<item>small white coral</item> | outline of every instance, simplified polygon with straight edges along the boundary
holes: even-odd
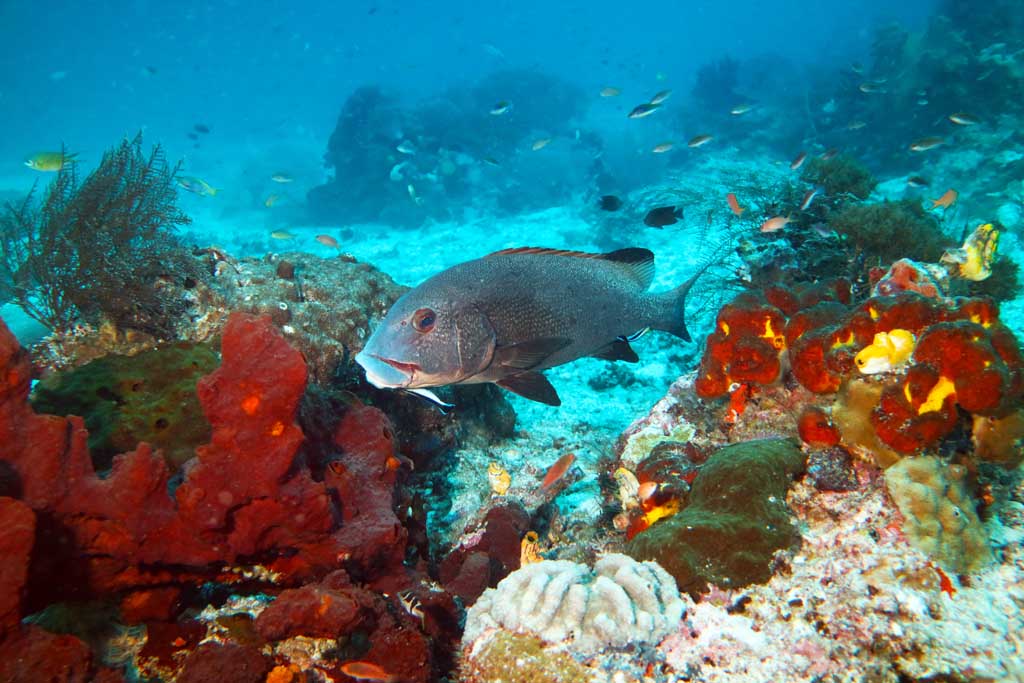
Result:
[[[463,641],[468,646],[490,628],[535,635],[550,645],[565,645],[582,654],[595,654],[608,647],[618,648],[646,643],[656,643],[675,630],[681,619],[685,608],[673,578],[654,562],[638,562],[622,554],[608,554],[599,559],[592,570],[585,565],[567,561],[544,561],[527,565],[509,575],[496,588],[487,590],[469,610]]]

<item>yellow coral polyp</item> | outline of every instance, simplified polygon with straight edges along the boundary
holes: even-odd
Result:
[[[721,322],[720,325],[721,330],[724,335],[728,336],[730,332],[730,326],[725,322]]]
[[[853,332],[850,330],[846,330],[846,334],[845,337],[837,337],[831,346],[832,350],[845,346],[852,344],[855,340]]]
[[[285,424],[281,421],[276,421],[272,426],[270,430],[270,435],[275,437],[279,436],[284,433],[285,428]]]
[[[939,380],[929,392],[928,396],[924,403],[918,409],[918,414],[921,415],[928,412],[935,412],[942,409],[945,399],[949,396],[955,394],[955,387],[953,382],[945,376],[940,376]],[[906,387],[905,391],[910,392]]]

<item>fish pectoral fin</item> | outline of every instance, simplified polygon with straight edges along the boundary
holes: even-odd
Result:
[[[622,339],[618,339],[592,354],[592,357],[611,361],[621,361],[633,363],[638,362],[639,358],[628,342]]]
[[[504,377],[495,384],[507,390],[531,400],[554,406],[560,406],[561,402],[555,389],[543,374],[527,371]]]
[[[527,370],[537,366],[554,353],[573,343],[571,339],[562,337],[545,337],[497,347],[494,352],[494,362],[503,367],[522,370]]]

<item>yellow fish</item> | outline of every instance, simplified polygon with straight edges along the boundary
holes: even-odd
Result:
[[[177,176],[175,179],[178,185],[184,189],[200,196],[216,196],[219,190],[200,178],[191,176]]]
[[[628,510],[639,506],[639,491],[640,485],[634,473],[626,468],[620,467],[614,472],[613,477],[618,486],[618,493],[620,501],[624,510]]]
[[[981,281],[986,279],[992,274],[991,265],[995,258],[998,246],[999,232],[992,224],[982,224],[967,238],[961,248],[949,250],[944,253],[941,259],[942,263],[956,264],[959,277],[973,281]]]
[[[277,240],[289,240],[294,239],[295,236],[287,230],[276,230],[270,233],[270,237]]]
[[[488,471],[488,481],[493,492],[499,496],[503,496],[509,490],[511,483],[511,478],[507,470],[498,463],[493,461],[489,464]]]
[[[910,359],[913,353],[916,341],[912,333],[903,329],[894,329],[887,332],[879,332],[875,334],[872,344],[861,350],[855,357],[855,362],[861,374],[877,374],[891,371],[907,363]]]
[[[277,194],[270,194],[264,202],[264,206],[268,208],[272,207],[278,202],[281,197]]]
[[[61,170],[67,164],[73,162],[78,153],[68,154],[61,151],[59,152],[41,152],[33,155],[25,159],[24,164],[30,168],[38,171],[53,172]]]
[[[543,557],[539,553],[539,539],[538,534],[534,531],[528,531],[521,542],[521,553],[520,562],[521,566],[542,561]]]

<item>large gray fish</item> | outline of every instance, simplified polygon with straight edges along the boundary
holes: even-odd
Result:
[[[527,398],[551,405],[560,405],[559,395],[540,371],[587,356],[633,362],[639,359],[628,343],[648,329],[663,330],[690,341],[683,317],[685,298],[697,275],[672,291],[661,293],[646,292],[654,276],[654,255],[647,249],[629,248],[603,254],[526,247],[505,250],[449,268],[404,294],[393,306],[355,359],[365,370],[368,381],[376,387],[405,389],[438,401],[426,388],[447,385],[491,382]]]

